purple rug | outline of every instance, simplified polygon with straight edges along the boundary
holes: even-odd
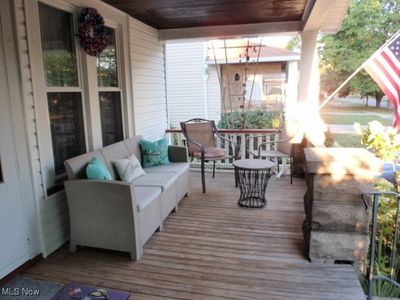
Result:
[[[51,300],[102,300],[100,299],[109,300],[127,300],[130,295],[128,292],[119,291],[110,289],[101,288],[75,283],[69,283],[62,288]]]

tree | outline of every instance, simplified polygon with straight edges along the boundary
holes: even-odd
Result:
[[[299,34],[297,34],[297,35],[290,39],[288,43],[285,48],[288,50],[293,51],[300,51],[301,49],[301,39]]]
[[[352,73],[395,33],[400,29],[400,0],[353,0],[346,18],[343,23],[342,28],[334,35],[326,35],[322,37],[320,49],[321,63],[321,88],[328,93],[332,92]],[[362,97],[373,96],[376,100],[376,106],[379,107],[384,94],[379,87],[365,71],[360,71],[341,92],[338,96],[345,96],[351,93],[359,94]]]

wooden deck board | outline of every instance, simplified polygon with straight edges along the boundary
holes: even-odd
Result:
[[[237,206],[239,192],[234,186],[232,174],[217,173],[215,180],[207,173],[207,194],[201,194],[199,173],[193,172],[192,177],[193,194],[182,201],[178,212],[170,215],[165,222],[163,231],[155,233],[145,246],[144,255],[139,262],[130,262],[128,254],[96,249],[81,248],[73,255],[64,247],[25,273],[35,278],[63,283],[71,281],[129,291],[132,295],[132,299],[325,299],[365,299],[353,268],[345,265],[327,265],[311,264],[304,258],[304,243],[301,228],[304,219],[303,198],[305,190],[304,181],[295,179],[291,186],[287,177],[279,179],[272,178],[267,189],[267,206],[262,209],[244,209]]]

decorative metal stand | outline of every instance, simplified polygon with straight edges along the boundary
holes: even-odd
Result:
[[[233,164],[236,170],[238,178],[238,183],[240,191],[240,197],[237,204],[241,207],[254,208],[261,208],[265,206],[267,202],[266,199],[265,194],[268,181],[271,175],[271,168],[273,165],[273,163],[268,161],[255,159],[251,160],[242,160],[234,161]]]

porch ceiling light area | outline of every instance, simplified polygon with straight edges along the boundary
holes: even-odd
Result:
[[[145,23],[159,29],[171,29],[210,26],[262,23],[271,22],[301,21],[308,2],[315,2],[304,0],[251,0],[243,1],[221,0],[137,0],[104,0],[109,4],[127,13]]]
[[[269,34],[284,33],[296,33],[305,30],[309,31],[314,30],[325,32],[334,32],[338,30],[350,4],[350,0],[251,0],[243,1],[221,0],[102,0],[107,3],[137,19],[159,30],[159,40],[204,39],[238,37],[244,37]]]

